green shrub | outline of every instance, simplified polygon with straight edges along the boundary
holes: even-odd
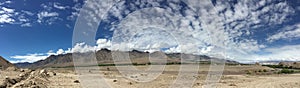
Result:
[[[269,72],[265,69],[263,69],[263,72]]]
[[[247,70],[246,69],[246,74],[251,75],[251,71]]]
[[[258,70],[258,72],[262,72],[262,70]]]
[[[283,69],[278,73],[289,74],[294,73],[294,70],[284,69]]]

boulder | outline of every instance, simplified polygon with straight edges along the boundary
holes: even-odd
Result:
[[[12,66],[7,68],[6,67],[6,71],[15,71],[19,70],[15,67]]]

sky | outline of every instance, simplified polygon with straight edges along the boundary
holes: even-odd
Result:
[[[224,57],[241,62],[249,62],[275,60],[300,61],[300,0],[220,0],[216,1],[198,0],[123,0],[122,1],[116,0],[99,0],[90,0],[86,1],[78,0],[16,0],[12,1],[6,0],[0,0],[0,56],[5,58],[14,63],[21,62],[33,62],[44,59],[51,55],[55,55],[76,52],[84,52],[98,50],[102,48],[107,48],[113,50],[121,50],[126,51],[136,49],[136,50],[152,52],[155,51],[163,51],[167,53],[184,53],[204,55],[209,55],[221,53],[225,53]],[[79,37],[92,36],[92,32],[97,34],[93,38],[95,41],[93,45],[83,41],[72,44],[74,39],[73,35],[78,32]],[[79,27],[81,31],[76,30],[76,25],[86,25],[91,27]]]

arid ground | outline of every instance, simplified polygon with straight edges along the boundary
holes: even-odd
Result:
[[[252,65],[236,65],[232,66],[225,66],[222,77],[216,84],[217,88],[300,88],[300,74],[296,73],[292,74],[279,74],[275,73],[276,69],[271,68],[262,66]],[[81,80],[77,77],[80,75],[85,75],[83,74],[76,74],[73,67],[66,68],[49,68],[33,70],[25,69],[13,69],[13,68],[2,71],[0,76],[2,87],[24,88],[31,87],[38,87],[45,88],[43,87],[54,88],[81,88],[81,86],[86,84],[81,84]],[[164,72],[154,80],[147,82],[137,82],[126,78],[122,76],[114,66],[101,66],[100,68],[101,70],[99,75],[103,76],[110,85],[114,88],[168,88],[173,83],[177,76],[180,65],[166,65]],[[193,77],[197,78],[192,87],[197,88],[201,88],[207,84],[204,83],[207,76],[209,65],[201,65],[198,71],[198,75]],[[144,74],[129,76],[138,79],[144,77],[146,77],[151,74]],[[147,66],[135,66],[139,69],[143,69],[147,68]],[[89,70],[90,73],[98,74],[98,72],[94,72],[97,70]],[[189,70],[196,70],[194,69],[186,69]]]

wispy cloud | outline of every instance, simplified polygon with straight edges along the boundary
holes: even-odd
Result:
[[[300,37],[300,23],[292,25],[289,26],[289,25],[285,27],[279,32],[273,35],[266,39],[270,42],[274,42],[274,41],[282,39],[289,40],[299,39]]]
[[[57,9],[64,10],[70,7],[68,6],[63,6],[59,4],[61,3],[57,3],[57,2],[53,4],[53,7]]]
[[[31,23],[25,23],[20,25],[22,26],[20,27],[31,27],[32,26]]]
[[[57,19],[57,16],[59,16],[59,13],[55,12],[51,12],[43,11],[37,14],[38,18],[37,22],[41,23],[44,22],[48,22],[46,23],[50,24]]]

